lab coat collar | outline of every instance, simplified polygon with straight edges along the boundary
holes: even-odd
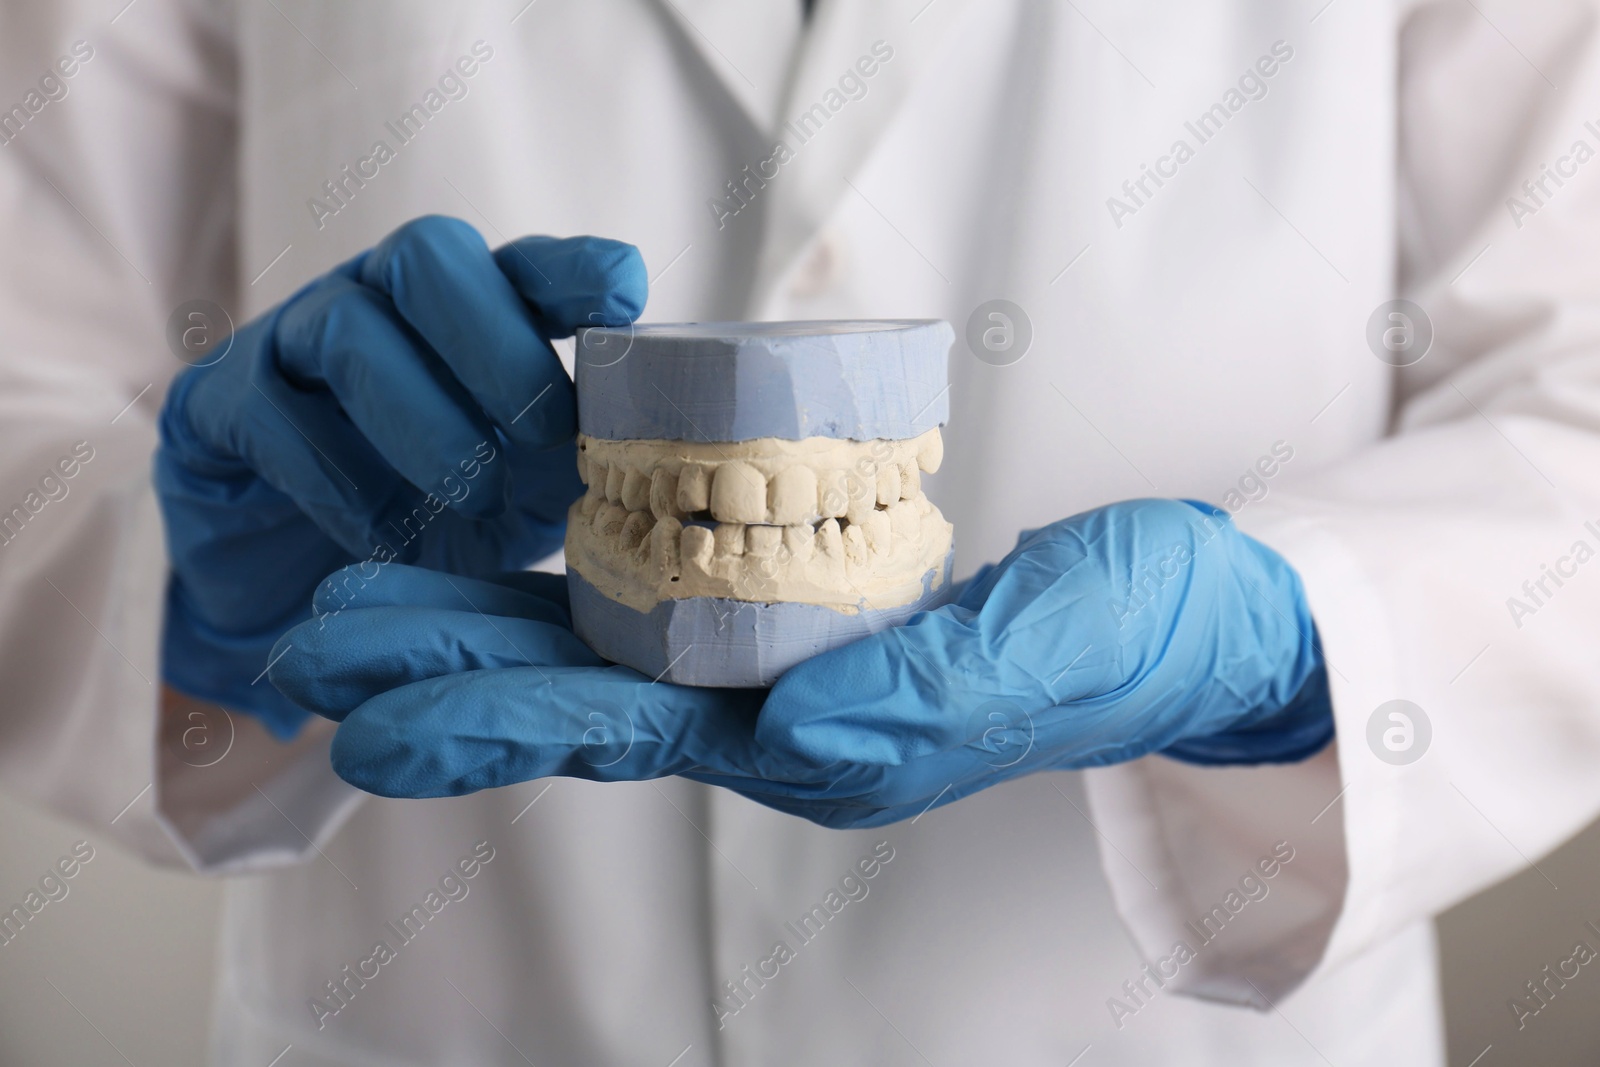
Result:
[[[769,197],[761,257],[750,310],[755,317],[763,317],[777,290],[845,195],[855,195],[848,181],[860,170],[924,74],[938,60],[944,41],[975,0],[821,0],[804,35],[774,136],[794,153],[760,195]],[[841,77],[875,66],[877,70],[865,81],[866,95],[844,101],[820,129],[798,121],[816,105],[839,104]],[[865,56],[876,62],[857,68]],[[884,50],[892,50],[892,59],[882,61]]]
[[[759,132],[768,134],[776,125],[802,31],[802,8],[800,0],[654,0]]]

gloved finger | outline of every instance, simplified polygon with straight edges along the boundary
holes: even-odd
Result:
[[[513,471],[512,498],[515,512],[543,522],[564,527],[570,505],[585,493],[585,485],[578,471],[578,447],[576,439],[530,454],[521,450],[511,450],[509,465]]]
[[[404,224],[379,243],[361,262],[360,281],[387,296],[403,317],[427,342],[508,439],[537,448],[548,447],[572,437],[577,428],[573,386],[547,340],[540,335],[534,316],[475,229],[459,219],[428,215]]]
[[[753,797],[760,796],[797,803],[822,803],[865,810],[880,806],[877,800],[884,773],[884,768],[850,764],[837,764],[824,768],[804,767],[767,754],[762,766],[764,774],[759,776],[700,766],[679,770],[679,775],[706,784],[731,789]]]
[[[422,548],[406,562],[453,574],[493,575],[538,563],[560,547],[566,528],[566,517],[572,503],[581,497],[583,490],[569,446],[559,446],[533,457],[521,456],[506,448],[507,468],[511,473],[511,507],[488,519],[473,519],[444,507],[442,500],[424,500],[428,511],[404,516],[398,536],[417,538]],[[547,461],[561,455],[569,466],[552,468]]]
[[[193,432],[217,452],[236,455],[272,487],[291,499],[319,528],[349,554],[362,559],[393,538],[384,528],[390,518],[421,502],[420,494],[395,472],[359,430],[346,419],[331,394],[302,391],[271,375],[259,375],[251,383],[257,395],[267,402],[244,411],[205,404],[203,395],[184,405],[186,427],[175,424],[168,428],[174,434]],[[178,387],[203,386],[205,380],[191,373],[180,377]]]
[[[800,803],[814,803],[865,817],[884,810],[905,811],[911,816],[1019,775],[1044,768],[1048,754],[1042,746],[1023,741],[1011,746],[962,746],[914,758],[899,766],[844,762],[818,767],[786,760],[786,777],[760,780],[723,779],[704,771],[685,772],[686,777],[730,788],[755,798],[764,797]]]
[[[528,235],[494,250],[495,262],[532,307],[546,337],[568,337],[581,326],[624,326],[636,320],[647,304],[648,276],[639,250],[631,244],[592,236],[561,238]]]
[[[929,656],[907,652],[921,646],[918,638],[899,645],[870,638],[837,651],[839,658],[791,669],[773,690],[756,730],[760,743],[778,753],[821,767],[841,760],[891,768],[946,754],[1001,765],[1033,746],[1077,753],[1084,761],[1073,766],[1094,765],[1096,752],[1126,749],[1132,725],[1144,710],[1115,692],[1081,700],[1055,701],[1049,695],[1050,685],[1076,669],[1066,656],[1060,672],[992,671],[958,671],[945,664],[934,667]]]
[[[892,628],[822,654],[791,668],[777,681],[762,711],[756,734],[762,745],[817,765],[842,762],[889,766],[963,742],[970,727],[960,709],[971,709],[997,697],[1002,685],[980,636],[973,613],[951,606],[915,616],[904,626]]]
[[[1121,684],[1131,652],[1126,644],[1135,628],[1119,631],[1105,601],[1115,586],[1107,570],[1122,565],[1087,553],[1081,532],[1057,526],[1028,534],[1004,561],[964,590],[962,602],[913,616],[906,625],[886,630],[798,665],[780,678],[762,714],[757,737],[775,751],[818,762],[844,760],[895,766],[940,751],[981,745],[999,729],[1055,706],[1104,694]]]
[[[602,781],[649,780],[695,769],[759,778],[769,759],[754,743],[750,730],[761,693],[747,690],[709,690],[652,684],[628,668],[529,667],[445,675],[381,694],[350,712],[335,736],[331,753],[334,769],[343,779],[369,792],[392,797],[454,796],[554,774]]]
[[[684,777],[728,788],[758,803],[830,828],[856,828],[885,825],[919,816],[1015,776],[1023,766],[1041,770],[1041,753],[1036,749],[1013,765],[1010,754],[998,757],[961,750],[921,758],[904,767],[878,767],[842,764],[829,769],[829,784],[826,788],[760,780],[743,780],[686,771]]]
[[[540,575],[538,581],[524,581],[523,575],[506,575],[511,581],[486,581],[415,566],[366,562],[338,569],[319,585],[313,597],[313,613],[318,616],[345,611],[386,606],[441,609],[476,612],[491,616],[521,617],[570,628],[571,622],[566,596],[564,575]]]
[[[269,678],[278,689],[300,706],[337,722],[361,704],[391,690],[443,675],[503,668],[552,665],[600,667],[605,662],[565,627],[529,618],[494,617],[475,612],[406,607],[380,607],[327,615],[296,626],[279,639],[272,653]]]
[[[405,479],[467,516],[488,517],[503,510],[508,476],[506,464],[477,464],[481,454],[493,454],[498,440],[493,426],[474,399],[381,294],[336,274],[289,303],[276,321],[275,336],[279,367],[294,384],[330,389],[349,418]],[[478,467],[475,481],[462,479],[468,464]]]
[[[927,810],[946,805],[956,798],[948,794],[932,803],[886,808],[863,805],[846,805],[829,799],[813,800],[798,800],[785,796],[759,792],[748,788],[717,782],[706,782],[724,786],[752,801],[774,810],[803,819],[825,828],[842,830],[878,827],[918,817]],[[696,778],[692,773],[683,777]]]

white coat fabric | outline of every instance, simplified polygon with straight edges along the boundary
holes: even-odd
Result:
[[[1600,9],[1586,2],[825,0],[803,28],[796,0],[571,0],[348,3],[59,0],[0,9],[7,135],[0,155],[0,510],[25,505],[0,549],[0,773],[6,786],[116,835],[154,860],[239,876],[230,883],[215,1028],[219,1063],[353,1064],[1420,1064],[1443,1063],[1431,915],[1538,858],[1600,812],[1600,536],[1600,104]],[[1114,500],[1153,494],[1226,501],[1243,528],[1284,554],[1302,574],[1330,665],[1338,740],[1297,766],[1203,770],[1156,757],[1086,774],[1036,774],[880,831],[827,831],[698,784],[539,782],[454,800],[399,802],[360,797],[329,772],[326,723],[276,747],[240,719],[229,754],[206,768],[157,734],[157,648],[165,571],[149,468],[161,393],[178,366],[163,335],[179,302],[211,297],[242,322],[413,216],[460,215],[496,244],[525,233],[597,233],[638,243],[653,276],[647,319],[943,317],[963,335],[975,308],[998,297],[1025,309],[1032,345],[1010,366],[954,349],[947,465],[932,490],[958,530],[961,574],[1007,551],[1018,532]],[[1400,370],[1377,358],[1366,337],[1375,309],[1402,296],[1432,320],[1426,358]],[[1432,732],[1420,760],[1392,765],[1367,740],[1374,710],[1398,698],[1422,708]],[[80,440],[94,458],[33,492]]]

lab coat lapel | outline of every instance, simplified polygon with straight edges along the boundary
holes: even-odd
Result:
[[[801,0],[653,0],[682,34],[759,132],[771,131],[776,123],[801,30]]]
[[[784,98],[777,138],[793,153],[762,195],[770,194],[762,253],[751,311],[758,317],[796,261],[845,194],[853,195],[847,182],[860,169],[939,54],[948,36],[974,0],[820,0],[811,27],[802,39],[793,83]],[[864,78],[866,94],[854,100],[840,90],[841,76],[861,72],[857,65],[865,57],[877,63],[874,75]],[[818,106],[829,110],[829,116],[819,124]],[[893,50],[891,59],[881,60],[886,50]]]

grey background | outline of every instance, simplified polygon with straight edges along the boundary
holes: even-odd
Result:
[[[203,1063],[220,895],[216,883],[183,874],[153,870],[111,846],[108,840],[0,796],[0,901],[19,899],[76,840],[89,839],[97,855],[71,882],[68,897],[48,905],[18,939],[0,948],[0,1067],[71,1064],[80,1067],[197,1067]],[[1451,1067],[1534,1067],[1600,1064],[1600,962],[1589,965],[1519,1032],[1506,1001],[1545,966],[1568,956],[1581,937],[1600,950],[1600,940],[1583,930],[1586,919],[1600,924],[1600,827],[1598,821],[1553,856],[1445,914],[1439,921]],[[279,1067],[294,1067],[292,1050]]]

